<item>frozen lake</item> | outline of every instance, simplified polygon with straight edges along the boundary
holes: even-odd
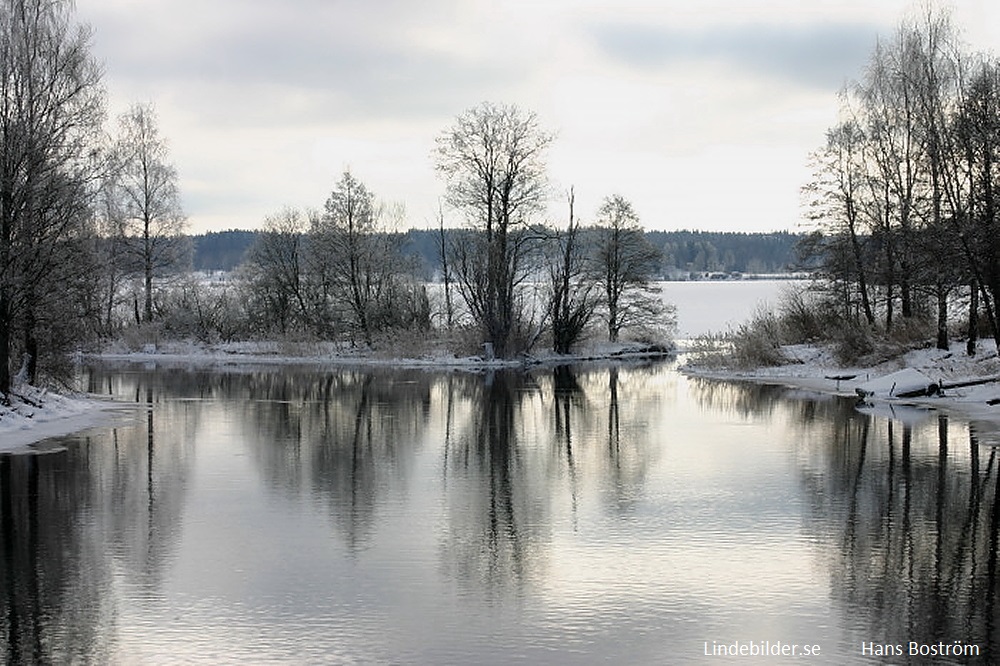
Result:
[[[658,283],[662,288],[662,297],[666,302],[674,304],[677,309],[678,329],[675,337],[680,340],[690,339],[702,334],[723,332],[751,318],[757,308],[768,305],[778,306],[783,290],[801,288],[805,282],[792,280],[757,280],[670,282]]]
[[[884,663],[886,646],[929,650],[943,641],[980,654],[958,662],[996,663],[1000,655],[997,615],[998,471],[997,449],[980,446],[973,425],[930,412],[910,414],[904,423],[855,410],[852,401],[765,387],[686,379],[669,363],[616,367],[559,368],[527,372],[320,371],[308,368],[90,368],[85,387],[139,404],[139,415],[112,427],[47,443],[65,448],[39,455],[0,456],[0,626],[7,663],[177,664],[623,664],[718,663],[722,649],[812,652],[794,664]]]

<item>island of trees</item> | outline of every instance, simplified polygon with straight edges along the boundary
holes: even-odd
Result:
[[[106,128],[101,72],[90,51],[90,32],[75,21],[69,0],[2,0],[0,11],[0,392],[6,400],[14,384],[65,374],[69,352],[116,338],[142,348],[171,336],[215,340],[289,338],[331,341],[359,348],[394,346],[403,338],[426,340],[432,328],[463,352],[463,345],[486,355],[509,359],[543,344],[566,353],[591,330],[602,330],[613,341],[629,330],[652,340],[670,323],[670,312],[649,281],[659,266],[660,252],[647,240],[631,202],[619,195],[608,195],[593,224],[584,226],[576,216],[573,191],[566,193],[566,218],[556,223],[542,218],[551,193],[545,157],[553,138],[532,113],[510,105],[485,103],[461,113],[440,135],[432,159],[444,185],[444,205],[466,223],[459,229],[438,229],[436,239],[440,294],[432,294],[401,251],[403,208],[380,200],[355,173],[343,172],[320,209],[284,210],[269,217],[229,279],[220,286],[190,274],[192,248],[178,190],[178,179],[152,105],[136,104]]]

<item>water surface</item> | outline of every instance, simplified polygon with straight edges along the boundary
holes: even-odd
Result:
[[[935,412],[862,413],[849,401],[775,388],[685,379],[669,363],[649,366],[562,368],[490,373],[282,369],[89,368],[85,388],[136,403],[136,415],[115,426],[60,440],[54,453],[0,457],[2,634],[9,663],[548,663],[555,664],[716,662],[715,646],[749,642],[822,647],[807,663],[879,663],[870,646],[946,643],[975,644],[983,663],[996,656],[997,450],[979,444],[976,426]]]

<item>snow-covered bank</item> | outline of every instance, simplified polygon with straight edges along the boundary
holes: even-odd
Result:
[[[144,363],[148,364],[213,366],[256,365],[309,365],[323,367],[364,367],[454,369],[473,369],[507,368],[580,363],[596,361],[618,361],[668,357],[675,353],[673,345],[652,345],[641,343],[602,343],[589,346],[574,354],[560,355],[545,351],[512,359],[489,358],[485,356],[458,356],[445,352],[435,353],[411,358],[359,349],[349,349],[322,343],[303,344],[299,346],[269,342],[254,343],[245,342],[214,345],[175,343],[140,352],[87,354],[86,358],[106,362]]]
[[[125,413],[134,411],[134,407],[91,396],[66,396],[30,387],[20,387],[10,395],[10,406],[0,404],[0,451],[11,451],[23,449],[41,440],[70,434],[91,428],[108,424]]]
[[[1000,382],[993,381],[967,386],[951,387],[956,384],[990,379],[1000,375],[1000,360],[991,341],[981,343],[976,356],[965,355],[965,342],[955,343],[948,351],[931,348],[911,351],[899,357],[872,366],[860,367],[845,367],[837,364],[829,350],[809,345],[784,346],[783,351],[793,362],[785,365],[747,370],[726,370],[698,367],[689,363],[682,365],[681,371],[687,375],[725,380],[746,381],[779,385],[837,395],[858,397],[855,388],[862,384],[905,368],[916,369],[944,388],[938,395],[903,398],[875,397],[876,401],[900,405],[915,405],[955,411],[971,419],[1000,423]]]

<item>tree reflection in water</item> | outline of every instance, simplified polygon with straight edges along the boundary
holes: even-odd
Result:
[[[545,536],[538,532],[544,524],[545,490],[538,473],[527,464],[523,430],[517,426],[521,419],[531,417],[521,414],[525,403],[537,396],[538,386],[524,373],[500,370],[480,376],[470,375],[455,378],[459,396],[450,390],[449,401],[461,400],[461,406],[448,406],[449,411],[460,411],[468,416],[454,433],[445,467],[447,525],[441,538],[439,556],[446,573],[465,585],[468,591],[480,590],[491,596],[505,590],[520,591],[534,569],[542,565],[539,547]]]
[[[122,394],[132,394],[147,411],[144,417],[101,434],[64,438],[66,449],[53,440],[45,453],[0,454],[0,514],[2,545],[0,589],[2,596],[2,629],[6,647],[4,663],[113,663],[115,651],[116,600],[108,594],[114,577],[131,586],[151,603],[155,603],[182,523],[188,473],[191,463],[190,431],[179,416],[184,405],[160,400],[173,389],[151,376],[137,376]]]
[[[978,643],[984,663],[1000,658],[997,598],[998,530],[1000,526],[1000,478],[996,447],[980,445],[975,428],[928,409],[900,407],[861,411],[852,399],[837,399],[774,387],[694,381],[701,400],[743,414],[779,413],[798,429],[797,465],[810,507],[802,522],[829,571],[832,594],[852,623],[853,645],[869,642],[908,646],[909,641]],[[968,442],[963,448],[954,446],[957,441]]]
[[[379,372],[344,370],[325,372],[299,370],[293,373],[262,372],[253,374],[252,400],[240,404],[241,437],[249,446],[270,490],[292,497],[304,496],[325,507],[350,552],[356,555],[368,545],[376,525],[378,505],[394,492],[405,492],[409,468],[420,449],[420,435],[427,422],[434,376],[421,371]]]
[[[542,608],[520,603],[549,593],[579,554],[598,564],[605,549],[640,556],[651,572],[683,562],[689,529],[710,547],[720,535],[679,519],[726,521],[714,512],[720,494],[700,491],[721,478],[734,507],[756,491],[760,480],[782,487],[764,519],[747,509],[747,534],[726,532],[724,546],[746,536],[752,546],[758,524],[770,524],[829,584],[820,585],[822,601],[843,624],[846,644],[960,640],[981,645],[985,658],[996,661],[1000,506],[997,449],[983,444],[985,428],[929,411],[860,412],[851,401],[761,386],[680,380],[662,368],[622,366],[463,373],[295,369],[92,373],[87,387],[131,398],[144,410],[135,422],[77,439],[66,451],[0,457],[0,590],[7,663],[115,661],[124,621],[158,609],[165,595],[194,584],[172,580],[171,560],[179,549],[192,569],[206,552],[196,544],[176,545],[186,516],[197,533],[188,496],[194,469],[226,476],[230,465],[243,464],[240,492],[229,495],[228,476],[211,490],[233,502],[232,515],[250,535],[246,543],[267,542],[294,563],[330,569],[335,580],[368,573],[365,585],[396,585],[417,570],[434,601],[414,608],[436,610],[438,599],[456,587],[456,614],[478,608],[485,625],[497,617],[480,609]],[[663,573],[663,588],[620,597],[621,609],[652,608],[656,623],[676,612],[670,586],[684,571]],[[396,595],[349,598],[341,622],[352,627],[357,603],[386,602],[372,613],[391,615]],[[285,534],[331,552],[291,558]],[[573,595],[541,601],[547,609],[571,609],[592,622]],[[242,579],[218,587],[237,601],[269,599],[243,596]],[[324,602],[324,572],[301,573]],[[247,557],[267,582],[275,565]],[[290,518],[302,522],[286,532],[266,522]],[[393,550],[422,547],[415,564]],[[683,504],[693,491],[699,511],[686,513]],[[741,474],[759,461],[766,474]],[[210,552],[225,566],[232,551]],[[257,525],[257,511],[275,510]],[[212,510],[198,505],[201,524]],[[127,589],[128,612],[117,605]],[[712,429],[706,445],[698,428]]]

